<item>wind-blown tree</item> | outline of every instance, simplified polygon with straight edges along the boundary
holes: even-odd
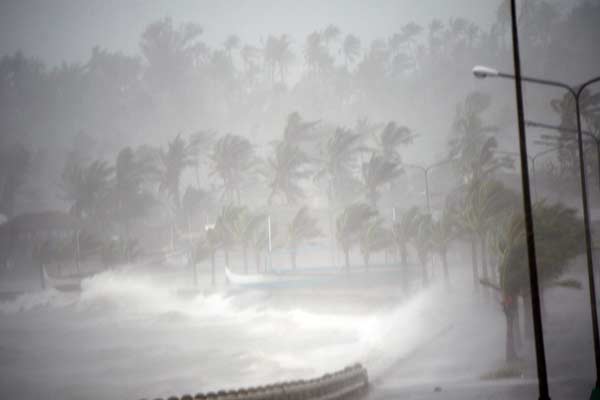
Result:
[[[304,48],[304,55],[306,64],[311,72],[317,76],[333,69],[334,63],[334,59],[329,52],[325,38],[323,33],[319,32],[313,32],[307,36]]]
[[[275,81],[276,72],[279,71],[280,82],[285,84],[285,77],[290,65],[294,59],[294,55],[290,48],[290,39],[288,35],[283,34],[278,37],[270,35],[268,37],[263,52],[265,63],[269,66],[270,70],[271,82],[274,83]]]
[[[432,237],[432,218],[430,214],[420,214],[418,218],[416,234],[412,237],[411,242],[416,251],[421,267],[422,286],[425,287],[429,284],[429,276],[427,268],[429,257],[433,248],[431,237]]]
[[[201,212],[205,217],[204,222],[208,218],[209,212],[214,209],[214,202],[210,192],[205,190],[196,188],[189,186],[183,194],[181,210],[187,224],[187,230],[191,231],[196,216]]]
[[[230,268],[229,259],[229,254],[231,250],[236,243],[236,233],[240,231],[239,226],[242,215],[245,211],[245,207],[240,207],[229,204],[231,205],[223,206],[220,214],[217,218],[215,225],[215,231],[219,236],[220,243],[224,253],[226,266]]]
[[[25,182],[31,162],[31,155],[28,149],[21,144],[15,144],[4,146],[0,145],[0,213],[10,218],[14,216],[15,200],[19,190]]]
[[[207,155],[214,144],[215,139],[217,135],[216,132],[204,130],[200,130],[191,134],[189,140],[189,150],[193,155],[195,160],[195,164],[194,166],[197,189],[200,189],[200,175],[199,170],[204,157]]]
[[[392,161],[388,161],[382,156],[373,153],[369,161],[362,165],[362,177],[367,199],[372,207],[377,207],[377,203],[380,196],[378,190],[382,185],[393,182],[396,179],[404,172],[398,163]]]
[[[408,291],[408,245],[417,234],[420,221],[420,215],[419,208],[415,206],[401,213],[400,214],[400,218],[392,225],[392,233],[395,246],[400,254],[403,275],[402,280],[405,293]]]
[[[288,144],[298,145],[302,143],[314,140],[318,134],[314,131],[314,127],[321,122],[319,121],[305,121],[298,112],[291,112],[286,119],[286,124],[283,135],[283,141]]]
[[[253,146],[248,139],[236,135],[228,134],[217,141],[210,156],[211,166],[211,176],[217,175],[222,181],[223,199],[230,202],[235,200],[239,204],[241,196],[241,187],[245,180],[247,174],[251,171],[255,164],[256,160]]]
[[[376,252],[385,251],[392,247],[394,243],[392,234],[390,230],[383,226],[383,221],[379,218],[370,221],[360,236],[359,242],[359,246],[363,259],[365,267],[368,269],[370,265],[370,258],[371,254]]]
[[[398,151],[398,147],[402,145],[406,145],[411,143],[416,135],[406,126],[398,126],[395,122],[391,121],[384,128],[381,133],[376,139],[378,152],[382,155],[385,160],[390,162],[401,163],[402,159]]]
[[[130,225],[131,221],[144,216],[154,201],[154,198],[144,185],[152,176],[155,172],[150,159],[137,156],[130,147],[126,147],[119,152],[116,159],[114,171],[114,178],[112,190],[113,210],[115,220],[123,226],[125,235],[129,236]]]
[[[359,55],[361,48],[361,43],[359,38],[352,34],[348,34],[345,38],[342,47],[341,51],[342,51],[344,57],[345,67],[348,68],[350,64],[354,63],[354,62]]]
[[[63,170],[61,187],[64,193],[65,199],[71,203],[71,213],[80,218],[99,218],[110,192],[110,183],[114,170],[107,162],[101,161],[95,161],[85,166],[73,159],[68,159]]]
[[[549,205],[543,202],[537,202],[533,208],[534,229],[536,250],[536,259],[539,271],[539,277],[542,284],[552,284],[568,287],[578,287],[577,283],[572,281],[560,281],[561,276],[565,273],[569,261],[582,252],[582,232],[580,228],[580,222],[575,210],[568,208],[561,204]],[[518,307],[517,297],[527,295],[529,291],[529,277],[526,235],[523,214],[516,211],[501,228],[498,233],[496,250],[499,256],[499,265],[500,279],[498,285],[483,281],[483,283],[496,289],[500,295],[502,307],[506,322],[506,343],[505,354],[507,363],[516,360],[515,331],[514,326],[516,322]]]
[[[160,148],[159,155],[158,175],[159,185],[159,191],[164,192],[172,199],[174,215],[178,214],[181,208],[180,185],[181,178],[183,171],[187,168],[195,166],[196,160],[196,153],[195,144],[186,142],[179,133],[172,141],[168,142],[168,146],[166,150]]]
[[[304,197],[303,191],[300,185],[301,180],[309,177],[313,173],[309,168],[310,158],[300,150],[298,146],[284,142],[274,143],[274,154],[267,161],[267,170],[263,173],[268,177],[270,192],[268,202],[270,205],[273,199],[279,195],[283,196],[288,204],[293,204]]]
[[[357,167],[357,154],[362,150],[361,141],[361,135],[340,127],[338,127],[329,139],[325,143],[321,151],[321,155],[319,159],[319,168],[315,176],[315,180],[327,179],[328,200],[330,201],[330,208],[334,198],[334,194],[341,193],[345,183],[353,180],[353,172]]]
[[[194,261],[193,265],[194,277],[194,283],[197,283],[197,275],[196,264],[210,257],[211,269],[211,284],[214,286],[216,282],[216,265],[215,261],[216,253],[222,245],[221,236],[218,230],[214,229],[208,229],[204,238],[200,239],[196,244],[194,250]]]
[[[455,160],[459,172],[467,182],[484,179],[500,168],[513,166],[509,156],[500,158],[493,152],[497,147],[497,142],[495,138],[489,135],[497,132],[497,127],[485,124],[482,114],[491,106],[491,97],[476,91],[467,96],[463,103],[458,104],[453,124],[453,136],[449,142],[449,158]]]
[[[499,223],[500,220],[518,204],[518,199],[515,193],[505,187],[501,182],[494,180],[487,180],[483,181],[474,181],[468,186],[464,201],[457,212],[457,221],[464,230],[470,234],[474,285],[478,286],[479,277],[478,273],[477,252],[477,240],[479,243],[483,279],[489,279],[490,275],[490,271],[488,271],[488,255],[487,251],[488,247],[488,232]]]
[[[358,243],[362,234],[377,215],[377,211],[366,204],[362,203],[347,206],[342,213],[338,217],[336,221],[336,234],[337,240],[341,247],[344,253],[346,270],[349,271],[350,265],[350,261],[349,257],[352,246]]]
[[[438,219],[434,220],[431,227],[431,241],[432,249],[439,255],[442,265],[445,283],[448,288],[450,285],[450,278],[448,268],[447,255],[449,246],[454,239],[456,234],[456,226],[455,217],[451,209],[445,207]]]
[[[311,216],[309,210],[306,206],[301,208],[300,208],[288,226],[288,241],[291,265],[293,269],[296,269],[296,263],[297,249],[302,243],[316,238],[322,235],[319,228],[317,219]]]
[[[252,213],[245,208],[241,208],[237,216],[232,213],[227,225],[228,229],[233,237],[234,241],[238,243],[242,250],[243,257],[244,273],[248,274],[248,249],[257,231],[262,224],[264,224],[265,218],[265,214],[256,214]]]

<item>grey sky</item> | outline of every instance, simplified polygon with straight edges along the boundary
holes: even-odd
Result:
[[[445,19],[460,15],[485,26],[494,19],[499,0],[371,0],[305,0],[301,1],[293,0],[212,0],[151,1],[137,0],[55,0],[51,1],[33,0],[3,0],[0,5],[0,54],[12,53],[20,49],[29,55],[34,55],[51,64],[57,64],[63,60],[72,61],[83,61],[89,56],[91,48],[96,45],[112,50],[119,50],[128,53],[137,53],[140,34],[148,23],[169,15],[177,22],[196,22],[205,29],[204,37],[207,42],[213,44],[221,43],[228,34],[237,34],[246,42],[260,44],[260,38],[270,33],[275,34],[287,33],[293,37],[296,50],[302,46],[301,42],[308,33],[332,23],[340,27],[343,32],[351,32],[357,35],[364,41],[387,36],[409,21],[426,24],[434,17]]]

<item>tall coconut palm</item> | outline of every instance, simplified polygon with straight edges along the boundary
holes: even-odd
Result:
[[[288,226],[288,239],[291,264],[293,269],[296,269],[296,263],[297,249],[303,242],[311,240],[321,236],[321,232],[319,228],[317,219],[311,216],[309,210],[306,206],[301,208],[300,208]]]
[[[229,257],[230,252],[236,243],[236,241],[240,228],[242,216],[245,211],[245,207],[238,207],[230,203],[229,205],[223,206],[221,212],[216,221],[214,230],[219,236],[220,243],[224,253],[226,266],[230,268]]]
[[[187,142],[178,134],[172,141],[168,142],[168,146],[166,150],[160,148],[159,155],[159,191],[164,192],[172,199],[175,215],[179,212],[181,206],[180,187],[180,183],[182,174],[185,169],[194,166],[196,161],[195,156],[195,150],[194,146]]]
[[[291,43],[288,35],[283,34],[280,37],[269,35],[265,44],[263,53],[265,62],[270,67],[271,73],[271,79],[274,83],[277,70],[279,70],[280,83],[285,83],[285,77],[289,67],[294,58],[294,55],[290,48]]]
[[[360,39],[354,35],[348,34],[345,38],[341,49],[343,54],[346,68],[355,61],[358,56],[360,52],[361,46]]]
[[[403,274],[403,286],[405,293],[408,291],[408,245],[417,234],[420,220],[420,215],[419,208],[415,206],[401,213],[400,214],[400,218],[392,225],[392,232],[394,243],[400,254]]]
[[[194,251],[194,264],[193,268],[194,274],[194,283],[197,282],[196,264],[210,257],[211,267],[211,284],[214,286],[216,282],[216,265],[215,260],[217,251],[222,245],[221,237],[219,232],[213,228],[214,229],[208,229],[204,238],[200,239],[196,244]]]
[[[317,138],[317,134],[314,130],[314,127],[321,121],[305,121],[298,112],[291,112],[286,119],[286,124],[283,135],[283,141],[288,144],[298,145],[304,142],[311,141]]]
[[[393,237],[391,231],[387,228],[383,226],[383,221],[379,218],[370,221],[360,236],[359,243],[360,250],[363,257],[365,268],[369,268],[370,257],[372,253],[383,251],[386,251],[393,246]]]
[[[384,128],[379,136],[375,138],[376,140],[378,150],[385,160],[390,162],[401,163],[402,161],[401,157],[398,151],[398,147],[402,145],[406,145],[411,143],[416,135],[411,130],[411,129],[405,126],[399,126],[391,120]]]
[[[231,214],[227,223],[229,231],[233,237],[234,241],[238,243],[242,250],[243,257],[244,273],[248,274],[248,249],[258,229],[264,224],[265,218],[265,214],[256,214],[252,213],[245,208],[241,208],[238,215]]]
[[[256,162],[254,150],[252,145],[248,139],[235,135],[229,134],[222,137],[216,142],[210,155],[211,167],[211,177],[216,175],[223,181],[223,199],[230,202],[236,200],[239,204],[241,195],[241,187],[244,182],[247,175],[252,169]]]
[[[101,161],[96,161],[84,166],[73,160],[68,159],[62,174],[62,183],[61,187],[67,200],[71,202],[71,212],[75,215],[81,218],[95,218],[100,217],[100,213],[103,205],[105,205],[110,191],[110,182],[114,169],[107,162]]]
[[[479,281],[477,259],[477,241],[479,241],[479,246],[481,258],[483,279],[489,279],[487,247],[488,249],[487,236],[489,231],[509,212],[511,212],[518,203],[518,199],[515,193],[505,187],[501,182],[493,180],[479,181],[473,182],[468,186],[464,201],[457,214],[457,221],[462,227],[467,232],[471,235],[471,240],[473,263],[473,275],[474,283],[477,287]]]
[[[393,182],[396,179],[404,172],[398,163],[392,161],[388,161],[382,156],[373,153],[369,161],[362,165],[362,176],[367,198],[372,207],[376,207],[380,195],[378,191],[382,185]]]
[[[559,280],[566,270],[568,262],[582,252],[582,233],[580,227],[580,222],[575,210],[568,208],[561,204],[549,205],[543,202],[539,202],[534,205],[533,210],[537,264],[539,271],[540,282],[546,285],[550,282],[569,287],[575,284],[571,281],[560,282]],[[517,297],[529,292],[529,281],[525,235],[524,219],[521,213],[515,212],[499,230],[496,250],[500,260],[499,266],[500,278],[498,285],[486,283],[498,290],[506,322],[506,343],[505,354],[507,363],[513,361],[517,358],[514,326],[517,313]]]
[[[350,263],[350,251],[353,246],[358,243],[361,235],[365,230],[369,224],[377,215],[377,211],[372,208],[368,205],[363,203],[358,203],[346,207],[342,213],[338,217],[336,221],[336,233],[337,239],[344,253],[346,270],[349,271]]]
[[[444,275],[444,279],[447,287],[450,287],[450,278],[448,268],[447,255],[450,243],[454,240],[455,234],[456,224],[452,210],[446,207],[438,219],[432,222],[431,239],[432,248],[439,256],[441,260]]]
[[[429,275],[427,269],[429,258],[433,248],[433,244],[431,239],[432,235],[432,218],[430,214],[423,214],[418,217],[418,219],[416,235],[411,238],[411,242],[416,251],[421,267],[422,287],[427,287],[429,280]]]
[[[114,216],[117,222],[122,223],[124,230],[128,235],[130,220],[144,216],[154,200],[149,191],[145,189],[144,185],[151,177],[155,171],[150,159],[137,156],[130,147],[126,147],[119,152],[116,159],[112,195],[114,206]]]
[[[193,155],[195,159],[195,163],[194,167],[195,171],[195,176],[197,189],[200,189],[200,172],[199,170],[204,158],[209,152],[215,141],[217,135],[216,132],[205,130],[198,130],[190,135],[189,142],[189,150]]]
[[[293,204],[304,197],[303,191],[300,185],[301,180],[309,177],[313,173],[309,168],[309,158],[298,146],[284,142],[279,142],[274,145],[274,152],[273,156],[268,158],[267,163],[268,169],[263,173],[269,178],[269,186],[271,191],[268,200],[269,205],[275,197],[279,195],[283,196],[288,204]]]

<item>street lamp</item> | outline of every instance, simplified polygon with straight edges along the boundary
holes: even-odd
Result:
[[[528,153],[527,157],[531,163],[532,172],[531,170],[532,179],[532,183],[534,194],[534,198],[537,202],[538,198],[536,180],[536,172],[535,163],[538,157],[542,156],[551,152],[557,151],[560,147],[555,147],[537,153],[532,156],[531,157]],[[495,150],[494,153],[504,154],[514,156],[519,156],[519,153],[499,150]]]
[[[551,125],[543,123],[526,120],[526,124],[527,126],[564,131],[576,133],[578,131],[574,129]],[[586,130],[582,130],[581,133],[586,136],[592,139],[596,147],[597,158],[598,166],[599,186],[600,188],[600,137],[598,137],[591,132]],[[570,138],[565,138],[548,135],[542,135],[542,139],[547,139],[559,141],[570,140]]]
[[[600,76],[590,79],[579,85],[573,86],[560,82],[532,77],[521,76],[517,79],[515,75],[505,73],[489,67],[481,66],[475,66],[472,71],[476,78],[496,77],[521,80],[542,85],[557,87],[567,90],[574,97],[576,108],[577,134],[577,141],[579,156],[579,162],[582,197],[582,202],[584,218],[584,228],[586,249],[588,276],[590,291],[590,298],[592,317],[594,347],[596,370],[596,391],[600,391],[600,341],[598,331],[598,324],[595,288],[593,266],[590,223],[589,209],[587,195],[587,188],[584,163],[583,146],[580,105],[580,97],[584,89],[588,86],[596,82],[600,81]]]
[[[431,170],[439,166],[449,162],[454,161],[453,159],[446,159],[430,165],[428,166],[423,166],[414,164],[402,163],[401,165],[405,167],[415,168],[420,170],[424,173],[425,183],[425,188],[426,202],[427,210],[428,214],[431,214],[430,198],[429,179],[428,175]],[[395,216],[395,211],[394,214]]]

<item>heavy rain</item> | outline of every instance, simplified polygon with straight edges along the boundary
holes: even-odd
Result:
[[[588,0],[322,1],[10,0],[0,3],[0,399],[238,399],[600,399],[600,344],[596,314],[600,229],[600,2]]]

